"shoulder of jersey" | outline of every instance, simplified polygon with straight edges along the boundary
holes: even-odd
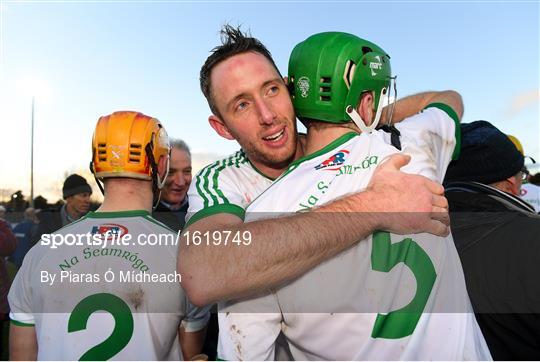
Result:
[[[240,150],[227,157],[223,158],[208,165],[202,169],[197,173],[196,178],[210,178],[210,176],[214,177],[214,178],[222,172],[228,169],[241,168],[244,164],[250,165],[250,164],[243,150]]]
[[[244,164],[249,162],[244,151],[240,150],[228,156],[214,162],[206,166],[197,173],[197,177],[198,177],[207,173],[211,170],[219,168],[219,169],[223,169],[231,167],[241,168],[239,167]]]

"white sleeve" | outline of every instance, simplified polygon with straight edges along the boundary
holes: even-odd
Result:
[[[245,205],[244,196],[234,181],[229,177],[227,171],[223,172],[223,168],[219,165],[223,161],[219,161],[204,168],[196,175],[191,183],[188,193],[189,207],[186,217],[186,225],[190,224],[205,217],[220,213],[230,213],[238,216],[243,220],[245,214],[244,203]]]
[[[13,324],[20,326],[35,326],[35,321],[34,312],[31,301],[32,295],[32,289],[30,286],[32,274],[38,272],[32,270],[33,256],[32,250],[30,250],[24,259],[23,263],[16,276],[11,286],[8,296],[8,300],[10,307],[10,318]]]
[[[402,149],[404,153],[411,155],[413,161],[402,169],[406,172],[420,174],[442,183],[448,166],[451,160],[456,158],[459,154],[460,144],[460,134],[459,119],[455,113],[450,107],[439,103],[428,105],[421,113],[420,113],[404,120],[396,125],[401,134]]]

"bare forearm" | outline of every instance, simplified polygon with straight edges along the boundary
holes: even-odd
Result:
[[[34,327],[22,327],[11,324],[10,329],[10,339],[9,343],[10,355],[10,360],[37,360],[37,356],[38,348],[36,335]]]
[[[431,103],[444,103],[451,107],[457,114],[461,120],[463,113],[463,105],[461,96],[457,92],[450,90],[445,91],[432,91],[424,92],[408,96],[398,100],[395,104],[392,116],[392,123],[397,123],[408,117],[415,115]],[[386,106],[383,110],[381,119],[386,122],[389,111],[390,106]]]
[[[367,197],[359,194],[352,199],[348,198],[336,201],[313,212],[297,214],[291,216],[245,223],[239,223],[221,226],[212,230],[228,230],[231,234],[249,232],[252,241],[249,246],[232,244],[224,246],[188,245],[185,238],[179,259],[179,269],[182,276],[182,283],[191,301],[199,305],[208,304],[215,301],[241,297],[264,290],[273,288],[284,282],[299,276],[325,260],[337,254],[374,231],[375,223],[368,217],[361,219],[345,211],[353,209],[348,203],[360,203]],[[194,224],[190,231],[198,230],[202,232],[207,230]]]
[[[194,332],[186,332],[182,326],[179,330],[179,335],[180,343],[182,351],[183,359],[187,361],[191,360],[195,356],[201,353],[203,348],[206,335],[206,327],[201,330]]]
[[[385,230],[400,234],[427,232],[445,237],[448,233],[447,202],[443,195],[444,190],[442,186],[422,176],[402,173],[398,170],[409,162],[410,157],[402,154],[396,154],[378,166],[366,191],[353,194],[309,212],[274,219],[257,221],[244,224],[240,218],[227,214],[214,215],[200,220],[188,228],[189,232],[198,231],[202,233],[209,230],[228,231],[232,234],[249,232],[252,242],[249,246],[232,244],[216,246],[196,245],[187,242],[185,233],[179,253],[178,268],[182,276],[182,284],[192,302],[198,305],[205,305],[216,301],[242,297],[263,290],[267,290],[301,275],[313,267],[339,253],[377,230]]]

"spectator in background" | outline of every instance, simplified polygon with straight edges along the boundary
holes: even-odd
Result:
[[[521,188],[519,196],[528,203],[532,205],[535,209],[536,213],[540,213],[540,187],[531,182],[532,177],[527,169],[525,167],[524,172],[525,174]],[[514,136],[508,135],[509,138],[514,144],[518,150],[523,156],[527,158],[525,155],[524,149],[520,141]],[[534,159],[531,157],[527,157],[534,163],[535,163]]]
[[[540,186],[540,172],[533,175],[530,175],[529,179],[529,183],[539,186]]]
[[[90,197],[92,193],[91,187],[83,177],[77,174],[72,174],[65,179],[62,190],[64,199],[66,203],[58,209],[45,210],[40,213],[40,221],[37,233],[33,241],[35,242],[39,240],[43,234],[49,234],[79,219],[89,211],[90,205]]]
[[[165,224],[170,228],[177,232],[183,228],[185,223],[185,216],[188,209],[188,201],[187,194],[192,178],[191,154],[188,145],[182,140],[174,138],[171,142],[171,151],[169,169],[169,173],[164,187],[161,193],[161,199],[153,213],[154,217]]]
[[[191,153],[188,145],[182,139],[171,139],[170,143],[171,149],[169,168],[169,172],[164,187],[161,192],[160,201],[153,212],[153,217],[160,221],[176,232],[183,230],[185,223],[185,217],[189,206],[187,192],[190,186],[192,179]],[[206,337],[202,352],[208,356],[209,360],[214,360],[217,355],[218,325],[216,312],[213,311],[208,324]]]
[[[33,245],[33,240],[35,240],[35,234],[37,233],[38,225],[39,221],[37,217],[37,210],[30,207],[25,210],[24,215],[24,220],[15,226],[13,231],[18,240],[17,248],[14,253],[10,256],[10,261],[12,262],[19,268],[21,267],[24,257]]]
[[[4,206],[0,205],[0,219],[3,220],[4,220],[6,212],[6,208]]]
[[[540,285],[537,279],[540,274],[540,218],[534,214],[534,208],[519,198],[519,192],[524,175],[524,158],[507,136],[486,121],[477,121],[469,124],[462,124],[461,153],[460,160],[451,162],[445,178],[446,194],[450,207],[452,233],[462,262],[468,291],[480,326],[495,360],[517,360],[540,359]]]
[[[13,253],[17,245],[17,240],[11,229],[10,224],[4,219],[6,210],[3,206],[0,206],[0,344],[3,341],[2,332],[4,328],[4,322],[8,320],[9,308],[7,298],[8,292],[11,284],[8,275],[5,258]]]

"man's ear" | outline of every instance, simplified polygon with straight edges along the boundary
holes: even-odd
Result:
[[[519,182],[517,177],[516,176],[512,176],[507,179],[506,180],[508,192],[516,196],[519,196],[520,194],[520,182]]]
[[[210,115],[208,119],[208,121],[211,127],[222,137],[229,140],[233,140],[235,139],[229,131],[228,128],[222,120],[218,117],[214,115]]]
[[[284,76],[283,79],[283,80],[286,86],[287,85],[289,84],[288,80],[288,76]]]
[[[373,92],[366,92],[361,95],[358,107],[358,112],[359,114],[366,124],[366,126],[370,126],[373,122],[374,118],[374,101]]]

